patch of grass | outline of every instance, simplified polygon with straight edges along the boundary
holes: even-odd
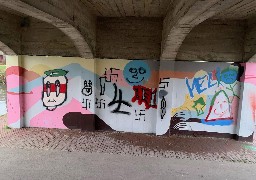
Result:
[[[11,129],[7,124],[6,126],[5,124],[4,129],[10,130]]]
[[[0,65],[0,70],[5,71],[6,69],[6,65]]]

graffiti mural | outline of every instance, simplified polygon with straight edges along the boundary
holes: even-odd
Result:
[[[36,127],[59,128],[63,129],[80,127],[86,129],[104,129],[104,128],[127,132],[163,134],[181,132],[195,132],[237,135],[247,137],[252,135],[252,124],[256,123],[256,107],[255,103],[256,91],[256,65],[217,63],[176,62],[164,61],[128,60],[103,60],[99,59],[84,61],[74,58],[63,58],[48,57],[43,60],[36,57],[30,57],[24,56],[22,67],[14,64],[14,61],[8,65],[7,73],[8,89],[8,110],[10,114],[8,124],[12,127],[19,127],[22,123],[29,127]],[[24,101],[22,108],[18,103]],[[92,119],[97,117],[97,123]],[[243,84],[245,89],[240,89]],[[90,116],[90,121],[85,118]],[[74,123],[72,120],[74,115]]]
[[[224,67],[222,71],[220,67],[216,67],[216,68],[209,72],[202,70],[197,71],[194,76],[191,80],[187,76],[185,79],[186,88],[188,93],[185,93],[185,100],[184,104],[178,107],[172,109],[173,117],[173,121],[172,128],[178,130],[197,131],[201,131],[223,133],[235,134],[237,122],[238,105],[239,97],[239,82],[241,74],[239,75],[238,66],[230,65],[228,67]]]

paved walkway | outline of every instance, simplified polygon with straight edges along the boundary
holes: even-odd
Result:
[[[0,141],[0,147],[45,150],[50,150],[74,152],[96,152],[110,154],[116,154],[138,156],[144,156],[159,157],[183,159],[202,160],[206,160],[223,162],[227,161],[234,162],[241,162],[253,164],[256,164],[256,147],[251,143],[238,142],[234,140],[227,139],[198,137],[178,136],[159,136],[140,134],[113,132],[82,132],[78,130],[66,130],[52,129],[34,128],[10,129],[5,129],[6,122],[6,116],[2,116],[0,119]]]
[[[177,159],[173,158],[139,157],[120,155],[114,155],[99,153],[73,152],[57,151],[28,150],[20,149],[0,148],[0,179],[3,180],[78,180],[119,180],[123,179],[146,180],[255,180],[256,174],[256,164],[251,164],[227,162],[220,163],[215,161],[199,160]]]

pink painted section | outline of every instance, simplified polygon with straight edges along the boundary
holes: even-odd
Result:
[[[21,68],[15,66],[15,67],[8,68],[6,72],[7,76],[6,78],[7,82],[7,99],[8,119],[8,124],[12,124],[18,122],[20,119],[24,114],[24,110],[26,111],[25,112],[31,107],[38,101],[38,97],[40,99],[41,94],[39,89],[42,89],[39,87],[34,89],[31,93],[27,94],[16,93],[8,92],[10,89],[19,87],[29,82],[28,80],[24,78],[19,76],[21,71],[20,70]],[[24,107],[23,105],[24,104],[23,100],[32,96],[27,102]],[[33,73],[33,77],[37,77],[35,73]]]
[[[8,113],[8,124],[11,124],[17,122],[20,118],[24,116],[24,112],[27,112],[32,106],[38,102],[38,100],[41,100],[42,92],[41,94],[42,89],[42,85],[38,87],[34,88],[31,92],[27,94],[17,93],[8,92],[7,95],[8,99],[7,103]],[[22,100],[22,109],[20,112],[20,104],[19,99]]]
[[[34,117],[30,122],[30,127],[37,127],[54,128],[67,129],[67,128],[63,123],[62,118],[63,120],[64,115],[70,112],[80,112],[83,114],[92,114],[91,112],[86,110],[83,108],[82,107],[80,102],[74,99],[72,99],[72,100],[69,104],[65,106],[59,107],[55,110],[54,111],[50,111],[46,110],[39,114]]]
[[[256,96],[255,92],[250,92],[252,93],[248,93],[248,94],[250,101],[250,105],[252,110],[251,114],[252,112],[252,117],[254,124],[256,120],[255,121],[256,113]]]
[[[255,85],[256,85],[256,63],[246,63],[245,66],[245,74],[244,81],[245,83],[249,83]]]
[[[21,78],[17,75],[13,74],[12,75],[8,75],[6,78],[6,79],[8,83],[7,82],[7,87],[8,89],[6,90],[9,90],[13,88],[15,88],[22,85],[26,84],[28,81],[23,78],[23,81],[22,78],[19,82],[19,78]]]
[[[21,98],[24,99],[24,109],[26,113],[33,105],[34,105],[39,101],[37,100],[41,100],[42,94],[42,86],[40,86],[35,88],[30,92],[32,93],[26,94],[21,94]]]
[[[237,122],[238,111],[239,105],[239,98],[235,96],[234,95],[233,100],[231,106],[231,113],[234,121]]]
[[[11,124],[17,122],[19,119],[20,121],[21,114],[22,116],[23,109],[20,110],[19,94],[9,94],[8,92],[7,97],[8,97],[7,101],[8,115],[8,124]]]
[[[10,93],[8,91],[9,89],[17,87],[18,85],[22,85],[21,82],[20,80],[19,82],[19,76],[14,74],[11,74],[6,77],[7,83],[7,100],[8,118],[8,124],[11,124],[17,122],[19,120],[20,120],[22,110],[21,112],[20,107],[21,109],[20,104],[19,98],[20,100],[20,94],[16,94]]]

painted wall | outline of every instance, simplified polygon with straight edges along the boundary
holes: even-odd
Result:
[[[253,135],[253,122],[255,118],[255,111],[254,100],[256,96],[253,92],[256,84],[253,79],[256,74],[253,70],[255,65],[246,70],[247,64],[210,63],[159,61],[93,59],[89,60],[77,58],[49,57],[22,56],[15,60],[7,58],[8,108],[8,125],[14,128],[29,127],[62,128],[78,128],[85,129],[93,124],[97,129],[112,129],[118,131],[141,133],[153,133],[160,135],[172,132],[196,132],[227,134],[235,134],[245,137]],[[252,95],[248,96],[246,91],[252,91]],[[244,105],[242,109],[239,105]]]

